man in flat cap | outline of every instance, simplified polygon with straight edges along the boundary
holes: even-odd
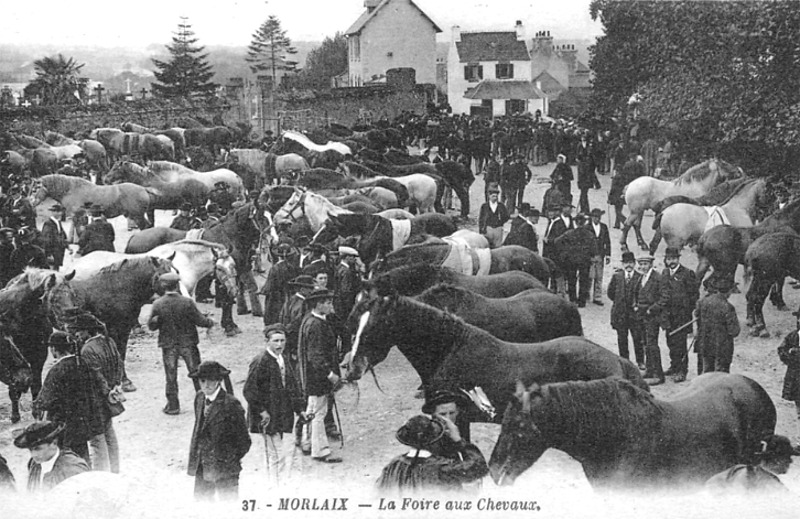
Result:
[[[293,366],[284,355],[286,344],[286,328],[277,322],[264,328],[266,348],[252,360],[242,394],[248,403],[248,421],[251,433],[262,434],[265,442],[267,475],[271,486],[285,485],[291,477],[296,454],[294,428],[295,418],[304,412],[306,403],[300,391]]]
[[[335,296],[334,297],[334,312],[342,321],[346,320],[355,303],[356,297],[361,289],[361,276],[357,269],[358,253],[356,249],[346,246],[340,246],[338,250],[339,254],[340,262],[336,269],[334,277]]]
[[[148,324],[150,330],[159,330],[158,344],[161,349],[166,381],[166,396],[167,402],[163,412],[172,416],[180,413],[180,402],[178,397],[177,362],[179,357],[183,359],[189,373],[195,371],[200,363],[200,353],[197,346],[199,342],[196,326],[211,328],[214,324],[213,320],[200,313],[193,300],[180,294],[179,289],[180,277],[173,273],[162,274],[160,280],[165,294],[154,302]]]
[[[63,221],[65,213],[65,209],[62,205],[57,203],[50,208],[51,216],[43,224],[39,241],[41,246],[45,253],[48,264],[52,269],[58,271],[62,266],[67,246],[67,236],[63,228]]]
[[[91,221],[84,230],[79,239],[79,247],[78,252],[82,257],[96,250],[115,252],[114,244],[115,234],[113,226],[107,222],[104,216],[102,206],[96,205],[89,206],[89,212],[91,216]]]
[[[212,499],[216,496],[220,501],[237,499],[238,495],[239,476],[242,469],[241,461],[250,448],[251,442],[244,410],[238,399],[222,387],[222,382],[231,372],[217,361],[203,361],[188,375],[194,380],[198,382],[200,389],[196,394],[194,403],[195,421],[191,440],[187,474],[195,477],[194,495],[196,499]]]
[[[175,217],[170,225],[170,228],[179,230],[188,231],[192,229],[199,228],[198,220],[191,215],[192,208],[192,204],[184,201],[179,208],[179,214]]]
[[[31,457],[28,463],[29,474],[27,487],[29,492],[48,491],[63,481],[73,476],[90,471],[89,466],[85,460],[67,448],[59,447],[59,437],[65,429],[65,425],[46,420],[32,423],[26,427],[22,433],[14,439],[14,443],[16,447],[29,450]]]
[[[655,258],[650,255],[637,258],[637,270],[642,276],[634,292],[634,310],[642,325],[642,334],[645,350],[645,359],[646,371],[644,376],[649,385],[663,384],[665,380],[658,341],[659,333],[659,321],[661,313],[666,303],[666,293],[662,276],[653,267]]]

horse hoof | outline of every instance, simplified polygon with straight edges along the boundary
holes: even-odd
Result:
[[[753,327],[755,324],[754,320],[751,318],[747,318],[745,322],[745,325],[748,327]]]
[[[129,380],[125,380],[122,384],[122,388],[123,392],[133,392],[137,391],[137,389],[135,385]]]

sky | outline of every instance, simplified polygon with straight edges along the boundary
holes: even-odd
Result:
[[[269,15],[276,15],[293,41],[319,41],[349,27],[364,10],[363,0],[219,0],[133,0],[125,2],[114,2],[106,0],[82,0],[78,2],[59,0],[38,0],[33,4],[16,1],[4,7],[0,22],[0,44],[44,44],[72,46],[143,47],[155,43],[168,43],[182,16],[188,16],[201,45],[247,46],[252,34]],[[602,33],[600,22],[592,22],[588,12],[590,0],[414,0],[445,31],[458,24],[462,30],[512,29],[516,20],[522,20],[530,34],[539,30],[548,30],[558,39],[577,39],[592,38]]]

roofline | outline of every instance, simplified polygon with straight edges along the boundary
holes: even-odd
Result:
[[[372,18],[377,15],[378,11],[384,6],[393,0],[384,0],[379,4],[377,5],[356,31],[348,31],[343,34],[346,36],[359,34]],[[439,33],[443,32],[441,28],[418,6],[414,0],[408,0],[410,4],[416,8],[433,26],[436,33]]]

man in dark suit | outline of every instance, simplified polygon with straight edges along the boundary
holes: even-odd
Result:
[[[557,248],[557,262],[566,280],[567,292],[570,301],[577,304],[579,308],[585,307],[589,296],[589,278],[592,259],[597,255],[596,244],[594,237],[590,228],[585,225],[585,215],[579,214],[574,217],[575,228],[565,232],[554,241]]]
[[[225,391],[221,383],[231,372],[216,361],[204,361],[189,376],[199,382],[200,390],[196,394],[194,406],[195,420],[190,447],[187,475],[195,477],[194,495],[196,499],[213,499],[215,495],[221,500],[233,500],[238,498],[239,475],[242,469],[241,460],[250,449],[251,443],[244,410],[238,399]]]
[[[611,253],[610,237],[607,225],[601,222],[601,217],[605,212],[598,208],[594,208],[590,214],[590,222],[587,226],[592,230],[596,245],[597,254],[592,257],[589,276],[593,283],[593,304],[603,306],[602,295],[603,287],[604,267],[610,263]]]
[[[290,281],[296,277],[299,273],[299,269],[287,260],[288,256],[292,254],[292,249],[290,245],[286,243],[280,243],[275,250],[275,255],[279,259],[269,270],[266,281],[259,292],[265,296],[264,305],[264,312],[263,321],[265,326],[279,322],[280,311],[291,292]]]
[[[14,274],[14,269],[11,258],[15,250],[14,239],[16,232],[13,228],[8,227],[0,228],[0,287],[4,287],[13,276]]]
[[[193,300],[179,293],[179,275],[172,273],[161,275],[160,280],[165,294],[154,302],[148,325],[151,330],[159,330],[158,344],[162,351],[166,382],[166,393],[167,403],[163,410],[165,414],[176,415],[180,412],[177,377],[177,362],[179,357],[183,359],[189,372],[195,371],[200,363],[200,354],[197,346],[199,342],[196,326],[210,328],[214,325],[213,320],[200,313]]]
[[[699,288],[696,276],[694,271],[680,265],[680,253],[678,249],[669,246],[665,252],[665,268],[662,273],[666,302],[664,309],[661,315],[661,325],[667,335],[667,342],[670,358],[670,366],[665,375],[673,375],[675,383],[685,381],[687,372],[687,336],[692,327],[687,327],[676,333],[670,333],[692,320],[692,313],[696,306],[699,295]]]
[[[622,254],[622,268],[614,273],[607,289],[607,296],[612,301],[611,316],[611,326],[617,333],[619,356],[629,360],[628,334],[632,337],[634,349],[635,360],[640,369],[645,369],[644,361],[645,359],[643,346],[641,324],[634,313],[634,293],[641,280],[641,274],[635,271],[635,259],[633,252],[626,252]]]
[[[93,220],[85,228],[79,239],[79,248],[78,253],[83,256],[97,250],[115,252],[114,244],[115,234],[113,226],[107,222],[103,214],[103,208],[98,205],[92,205],[89,210]]]
[[[577,184],[580,191],[579,204],[579,211],[585,214],[590,212],[588,196],[588,191],[597,185],[597,179],[594,172],[593,153],[593,146],[589,143],[587,135],[581,135],[581,141],[576,148],[576,159],[578,167],[578,177]]]
[[[660,350],[658,343],[660,315],[666,303],[665,298],[666,293],[663,289],[663,281],[659,273],[653,269],[654,258],[650,256],[645,256],[637,259],[637,267],[642,277],[634,293],[634,309],[638,318],[642,324],[642,334],[644,339],[646,372],[645,370],[645,379],[651,385],[664,384],[665,376],[662,366]]]
[[[340,259],[340,263],[336,269],[334,279],[334,312],[342,322],[346,320],[355,303],[357,295],[361,289],[361,277],[356,267],[356,263],[359,257],[356,249],[346,246],[340,246],[338,250]]]
[[[67,246],[67,236],[63,228],[62,222],[65,212],[64,207],[59,204],[56,204],[49,209],[53,214],[49,219],[44,222],[41,232],[40,241],[41,246],[45,253],[48,263],[52,269],[58,271],[62,266]]]
[[[538,253],[538,235],[535,227],[538,222],[540,214],[538,210],[529,206],[531,205],[525,202],[518,208],[518,213],[516,217],[511,220],[511,228],[509,233],[502,245],[517,245],[525,247],[534,252]]]
[[[27,487],[29,492],[48,491],[63,481],[73,476],[90,471],[89,466],[85,460],[67,448],[60,448],[58,438],[65,429],[66,425],[44,420],[35,422],[27,426],[21,434],[14,439],[15,446],[22,449],[29,449],[31,456],[28,465],[29,474]]]
[[[17,248],[11,254],[12,277],[22,273],[26,267],[32,267],[44,269],[48,267],[46,256],[44,250],[33,242],[37,233],[34,228],[24,226],[19,229],[17,236],[18,243]]]
[[[557,238],[568,230],[575,228],[571,214],[574,208],[573,204],[565,202],[560,206],[561,214],[557,215],[555,208],[550,211],[549,220],[543,239],[543,256],[557,261],[555,242]],[[566,297],[566,278],[559,276],[555,282],[555,286],[552,286],[553,283],[551,279],[551,288],[561,295]]]
[[[32,206],[30,201],[25,197],[21,187],[18,185],[14,185],[9,188],[9,197],[6,202],[4,209],[4,213],[6,216],[6,226],[11,228],[18,229],[23,226],[36,227],[36,212]]]

